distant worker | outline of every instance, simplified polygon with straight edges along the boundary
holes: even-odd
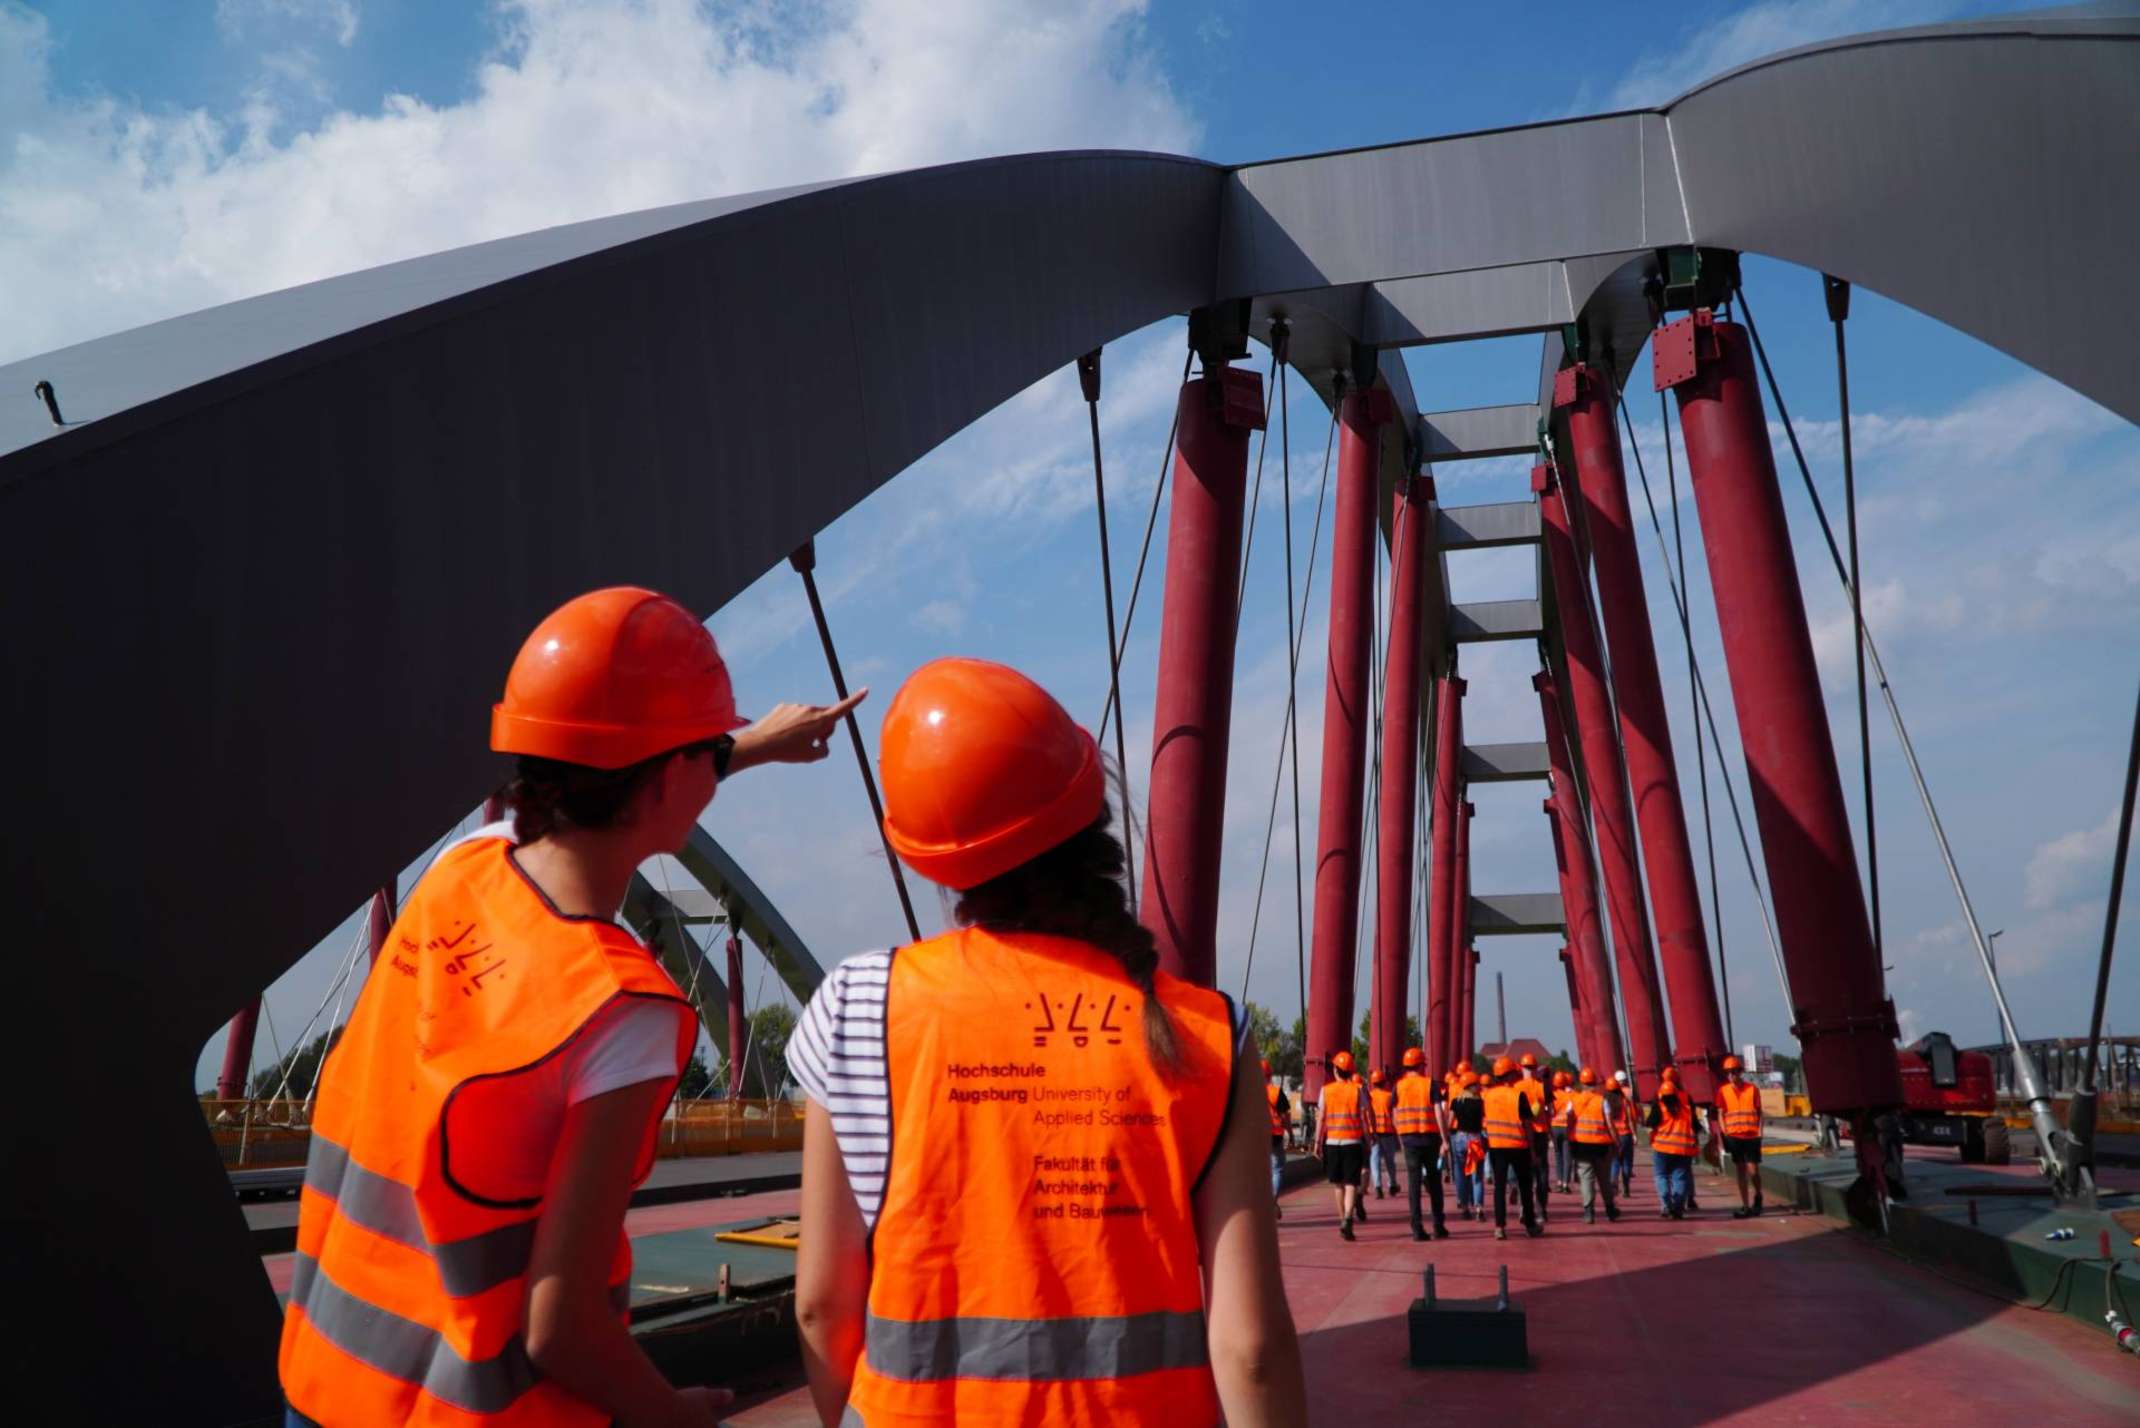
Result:
[[[1597,1201],[1602,1198],[1608,1222],[1619,1220],[1614,1179],[1614,1163],[1619,1145],[1605,1095],[1601,1090],[1596,1070],[1585,1066],[1579,1071],[1578,1086],[1565,1100],[1558,1125],[1571,1152],[1580,1188],[1584,1224],[1594,1224]]]
[[[697,1039],[696,1013],[650,952],[615,919],[641,863],[681,849],[722,780],[756,764],[821,760],[837,722],[865,691],[830,709],[783,704],[746,728],[714,639],[694,614],[652,591],[620,586],[574,598],[541,621],[520,650],[492,713],[491,748],[518,758],[504,797],[511,815],[447,847],[422,876],[393,925],[391,966],[369,978],[320,1078],[278,1368],[291,1425],[636,1423],[713,1426],[726,1392],[669,1386],[615,1308],[631,1281],[625,1207],[653,1161],[655,1133]]]
[[[878,744],[886,839],[910,869],[957,894],[944,934],[846,960],[817,990],[789,1042],[788,1058],[807,1094],[795,1308],[813,1401],[822,1423],[1305,1422],[1302,1365],[1280,1275],[1267,1175],[1268,1123],[1253,1040],[1228,998],[1160,971],[1154,938],[1127,909],[1124,848],[1112,831],[1099,748],[1046,691],[1011,668],[975,659],[938,659],[914,672],[888,707]]]
[[[1463,1219],[1470,1221],[1484,1219],[1484,1188],[1482,1164],[1485,1157],[1484,1110],[1478,1077],[1468,1066],[1452,1074],[1454,1089],[1449,1106],[1452,1130],[1449,1154],[1458,1210]]]
[[[1646,1117],[1645,1124],[1650,1129],[1654,1176],[1660,1205],[1659,1218],[1682,1220],[1689,1210],[1692,1191],[1692,1162],[1700,1147],[1693,1105],[1681,1090],[1669,1070],[1660,1083],[1659,1098]]]
[[[1544,1222],[1548,1217],[1548,1194],[1550,1171],[1551,1092],[1539,1073],[1538,1060],[1535,1054],[1525,1053],[1520,1060],[1520,1077],[1517,1083],[1531,1109],[1528,1125],[1531,1155],[1530,1160],[1539,1221]]]
[[[1552,1079],[1552,1097],[1550,1119],[1552,1146],[1554,1190],[1567,1194],[1571,1189],[1570,1137],[1564,1113],[1574,1094],[1573,1088],[1574,1080],[1567,1071],[1554,1071]]]
[[[1376,1069],[1372,1075],[1369,1094],[1370,1146],[1370,1177],[1376,1198],[1394,1197],[1397,1193],[1396,1166],[1401,1153],[1395,1114],[1396,1093],[1388,1084],[1388,1075],[1384,1069]]]
[[[1636,1147],[1636,1115],[1627,1071],[1623,1069],[1614,1072],[1605,1089],[1609,1117],[1618,1145],[1613,1171],[1619,1180],[1621,1196],[1631,1195],[1634,1158]]]
[[[1341,1050],[1328,1059],[1333,1076],[1322,1086],[1317,1124],[1315,1154],[1322,1160],[1328,1182],[1334,1187],[1341,1237],[1349,1241],[1355,1238],[1352,1226],[1358,1203],[1362,1163],[1364,1159],[1363,1138],[1366,1132],[1364,1098],[1360,1087],[1351,1077],[1354,1062],[1350,1052]]]
[[[1535,1112],[1512,1063],[1504,1056],[1493,1063],[1492,1078],[1482,1095],[1487,1152],[1495,1182],[1494,1197],[1495,1239],[1506,1240],[1507,1193],[1513,1183],[1520,1196],[1523,1229],[1532,1238],[1544,1233],[1534,1202],[1531,1125]]]
[[[1354,1201],[1353,1222],[1362,1223],[1367,1221],[1368,1215],[1365,1207],[1369,1185],[1370,1162],[1368,1153],[1374,1139],[1370,1095],[1370,1085],[1364,1072],[1356,1070],[1351,1078],[1359,1093],[1364,1138],[1358,1178],[1358,1194]]]
[[[1447,1103],[1439,1096],[1437,1084],[1424,1074],[1424,1052],[1411,1046],[1402,1053],[1402,1072],[1394,1096],[1394,1120],[1406,1167],[1408,1206],[1412,1236],[1415,1241],[1429,1238],[1422,1221],[1421,1192],[1423,1182],[1431,1205],[1433,1238],[1448,1238],[1444,1220],[1444,1197],[1439,1168],[1443,1146],[1449,1142]]]
[[[1745,1079],[1742,1061],[1736,1056],[1726,1056],[1721,1065],[1728,1079],[1717,1090],[1717,1109],[1725,1148],[1734,1167],[1741,1206],[1732,1216],[1741,1219],[1759,1216],[1763,1209],[1760,1173],[1762,1150],[1762,1114],[1760,1090]]]
[[[1266,1082],[1265,1091],[1270,1124],[1271,1146],[1271,1188],[1276,1218],[1282,1218],[1282,1204],[1277,1203],[1283,1187],[1283,1173],[1287,1156],[1287,1140],[1290,1103],[1280,1083],[1273,1079],[1269,1060],[1263,1059],[1259,1063]]]

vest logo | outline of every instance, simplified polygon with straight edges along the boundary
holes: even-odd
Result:
[[[1128,1010],[1121,997],[1108,994],[1093,1023],[1094,1008],[1083,993],[1074,994],[1067,1002],[1058,997],[1052,1000],[1044,991],[1035,1001],[1026,1003],[1026,1009],[1037,1014],[1032,1028],[1033,1044],[1036,1048],[1048,1048],[1052,1036],[1067,1032],[1074,1047],[1081,1049],[1088,1047],[1095,1032],[1102,1035],[1108,1045],[1120,1046],[1123,1041],[1122,1026],[1116,1019],[1118,1010]]]
[[[425,950],[449,954],[442,967],[451,976],[469,978],[460,988],[464,998],[484,988],[485,979],[495,974],[502,980],[501,970],[509,959],[491,956],[494,944],[487,942],[473,946],[462,946],[472,940],[476,930],[473,922],[462,925],[459,931],[452,936],[434,936],[424,944]],[[474,965],[480,961],[486,964],[479,967]]]

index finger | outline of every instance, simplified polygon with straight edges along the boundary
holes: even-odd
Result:
[[[837,720],[845,717],[867,697],[869,690],[866,686],[858,689],[841,701],[822,710],[822,716],[829,720]]]

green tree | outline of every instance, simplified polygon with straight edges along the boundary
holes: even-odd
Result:
[[[706,1096],[712,1084],[712,1076],[702,1051],[695,1049],[691,1058],[685,1069],[679,1085],[678,1094],[683,1100],[694,1100]]]
[[[1276,1013],[1250,1000],[1244,1003],[1244,1014],[1250,1037],[1263,1059],[1270,1061],[1274,1075],[1296,1079],[1301,1076],[1303,1067],[1300,1049],[1303,1028],[1298,1021],[1291,1033],[1283,1030]]]
[[[1371,1073],[1374,1068],[1369,1065],[1372,1013],[1372,1008],[1363,1014],[1351,1049],[1357,1066],[1360,1070]],[[1420,1024],[1417,1016],[1407,1016],[1405,1023],[1403,1046],[1418,1046],[1422,1045]],[[1389,1068],[1393,1075],[1397,1069],[1395,1059],[1401,1057],[1403,1048],[1399,1047]]]
[[[761,1096],[777,1095],[785,1086],[788,1080],[786,1049],[797,1022],[796,1013],[784,1003],[775,1002],[762,1006],[748,1016],[749,1040],[746,1064],[746,1093]]]
[[[1786,1087],[1795,1090],[1803,1089],[1802,1063],[1800,1058],[1778,1052],[1772,1054],[1772,1063],[1775,1070],[1783,1075]]]
[[[325,1056],[340,1039],[342,1028],[338,1026],[316,1036],[302,1047],[290,1049],[276,1065],[256,1071],[251,1078],[249,1093],[253,1099],[266,1099],[280,1091],[289,1098],[301,1099],[312,1089]]]
[[[1579,1066],[1571,1057],[1569,1052],[1564,1048],[1549,1058],[1542,1070],[1549,1071],[1565,1071],[1573,1075],[1579,1071]]]

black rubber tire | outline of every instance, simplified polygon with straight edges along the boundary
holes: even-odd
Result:
[[[1983,1163],[1985,1156],[1984,1127],[1986,1122],[1980,1118],[1963,1118],[1963,1138],[1959,1149],[1960,1161],[1965,1164]]]
[[[1985,1164],[2004,1165],[2011,1163],[2011,1149],[2009,1128],[2004,1120],[1995,1116],[1984,1119],[1982,1136]]]

